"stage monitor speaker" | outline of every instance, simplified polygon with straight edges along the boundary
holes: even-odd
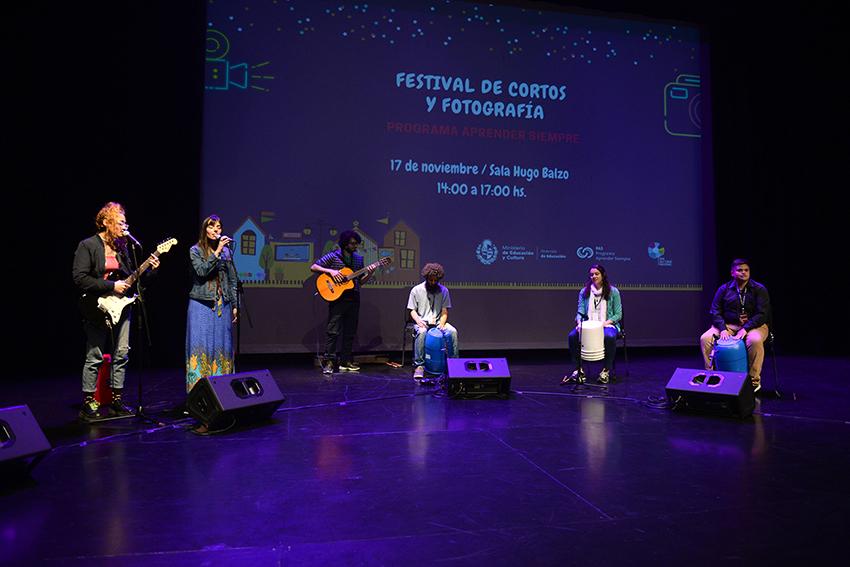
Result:
[[[755,405],[755,398],[753,386],[746,373],[738,372],[677,368],[666,386],[667,397],[674,409],[686,409],[702,412],[745,417],[752,415]]]
[[[269,418],[279,407],[285,399],[268,369],[259,371],[217,376],[200,379],[189,393],[187,407],[189,414],[212,429],[232,424]]]
[[[447,393],[449,397],[458,398],[479,398],[490,397],[507,398],[510,392],[510,386],[511,378],[507,360],[503,358],[448,358]]]
[[[43,457],[51,450],[51,446],[27,405],[0,408],[0,472],[17,472],[28,474]]]

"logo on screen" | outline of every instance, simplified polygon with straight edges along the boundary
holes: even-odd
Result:
[[[498,250],[495,244],[490,239],[485,239],[476,247],[476,256],[479,261],[480,262],[485,265],[490,265],[496,261],[498,254]]]
[[[594,255],[594,249],[588,246],[585,246],[577,248],[576,253],[577,257],[581,259],[591,259]]]
[[[667,84],[664,89],[664,128],[670,135],[697,138],[701,137],[702,121],[701,79],[699,75],[682,74],[677,77],[675,81]]]
[[[653,245],[648,247],[648,254],[650,259],[657,260],[665,255],[665,248],[660,245],[660,242],[654,242]]]

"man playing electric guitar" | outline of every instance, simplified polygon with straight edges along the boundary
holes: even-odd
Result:
[[[109,202],[96,215],[97,234],[80,242],[75,253],[73,265],[73,281],[86,300],[91,297],[95,302],[98,297],[114,294],[123,295],[129,291],[132,284],[120,279],[112,282],[110,275],[131,273],[127,256],[127,224],[124,208],[119,203]],[[83,406],[79,416],[85,421],[100,417],[100,405],[95,399],[95,394],[98,372],[103,362],[103,353],[112,353],[111,385],[113,397],[108,409],[114,416],[131,415],[133,411],[125,404],[123,396],[124,380],[128,360],[130,321],[130,309],[128,305],[118,321],[107,324],[106,316],[84,319],[84,328],[86,335],[86,352],[82,375]],[[153,269],[159,268],[159,260],[153,255],[148,261]]]
[[[344,371],[357,371],[361,368],[353,361],[352,352],[353,343],[358,324],[360,303],[360,285],[370,278],[375,268],[370,265],[364,274],[353,280],[353,288],[345,290],[338,299],[329,303],[329,315],[327,324],[323,368],[325,374],[333,374],[339,335],[342,334],[341,352],[339,356],[339,370]],[[355,272],[364,269],[364,258],[355,252],[362,239],[358,233],[352,230],[346,230],[341,233],[338,242],[340,248],[320,258],[310,267],[313,272],[326,274],[338,283],[343,283],[346,278],[339,271],[347,267]]]

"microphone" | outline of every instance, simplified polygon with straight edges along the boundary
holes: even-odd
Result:
[[[224,245],[231,248],[233,241],[233,239],[228,236],[222,235],[218,239],[227,238],[230,240]]]
[[[580,312],[576,314],[581,317],[582,322],[588,320],[588,316],[586,313],[582,313]]]
[[[125,229],[123,232],[123,236],[127,237],[128,238],[136,245],[141,248],[141,244],[129,231]]]

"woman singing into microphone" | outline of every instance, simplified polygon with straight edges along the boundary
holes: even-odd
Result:
[[[232,325],[238,319],[237,304],[236,274],[231,250],[225,246],[232,241],[229,237],[221,235],[222,229],[221,218],[216,215],[210,215],[201,224],[199,240],[190,250],[193,280],[188,309],[186,343],[186,383],[188,393],[200,378],[234,373],[234,355],[232,339]]]

